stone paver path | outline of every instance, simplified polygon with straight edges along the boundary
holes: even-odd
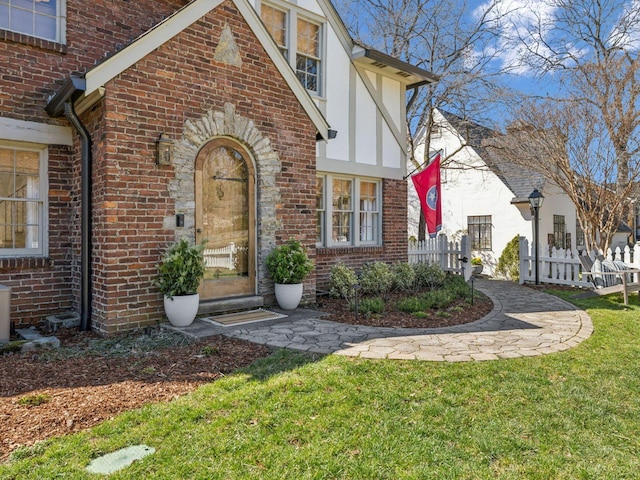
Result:
[[[417,329],[385,328],[351,325],[323,320],[319,314],[261,324],[252,324],[225,329],[217,333],[262,344],[306,351],[369,358],[403,359],[452,362],[493,360],[541,355],[565,350],[577,345],[593,333],[591,318],[583,311],[556,297],[511,282],[481,279],[475,281],[475,286],[490,297],[494,303],[494,310],[482,319],[463,325],[433,329]]]

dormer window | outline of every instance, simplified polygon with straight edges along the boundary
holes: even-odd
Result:
[[[321,95],[323,43],[323,27],[324,23],[322,19],[289,3],[277,1],[273,4],[261,3],[260,14],[262,20],[278,47],[294,70],[302,85],[313,95]]]
[[[6,30],[59,43],[64,43],[66,0],[0,0],[0,29]]]

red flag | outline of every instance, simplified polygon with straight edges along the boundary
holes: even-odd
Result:
[[[428,233],[431,238],[435,238],[442,227],[441,198],[440,161],[440,154],[438,153],[430,164],[421,172],[411,177],[421,203],[423,214],[424,214]]]

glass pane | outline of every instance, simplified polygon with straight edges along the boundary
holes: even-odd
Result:
[[[247,276],[249,267],[248,259],[249,237],[248,174],[247,167],[240,153],[228,147],[218,147],[205,152],[206,158],[203,164],[203,181],[206,186],[203,190],[203,217],[204,237],[207,241],[205,260],[207,271],[205,279],[222,279],[226,277]]]
[[[351,243],[351,213],[346,213],[340,212],[338,213],[334,213],[332,217],[333,224],[332,233],[333,238],[333,242],[338,243]]]
[[[56,16],[56,0],[36,0],[35,7],[36,12],[37,12],[52,16]]]
[[[17,7],[31,11],[33,11],[34,5],[34,0],[12,0],[11,3],[13,7]]]
[[[317,190],[316,199],[316,208],[320,210],[324,210],[325,206],[324,205],[324,179],[318,177],[316,183],[316,192]]]
[[[56,37],[57,19],[54,17],[45,16],[41,15],[35,15],[35,33],[38,37],[55,41]]]
[[[360,182],[360,211],[377,211],[376,184],[371,182]]]
[[[312,56],[319,57],[319,26],[308,22],[302,19],[298,18],[297,25],[297,40],[298,44],[297,51]]]
[[[39,174],[39,163],[40,158],[38,152],[28,151],[19,151],[19,150],[15,152],[16,154],[16,172],[24,174],[37,175]]]
[[[33,35],[33,13],[23,10],[12,8],[11,13],[11,20],[10,29],[20,33],[24,33],[29,35]]]
[[[6,5],[0,3],[0,29],[8,29],[10,28],[9,21],[9,7]]]
[[[323,243],[324,241],[324,229],[325,231],[324,222],[324,212],[320,211],[317,212],[316,229],[316,242],[319,243]]]
[[[372,242],[377,240],[377,214],[367,213],[360,213],[360,241]]]
[[[13,198],[15,190],[14,187],[14,175],[0,174],[0,197],[7,198]]]
[[[279,46],[286,46],[286,13],[264,4],[261,5],[261,17],[268,31]]]
[[[333,179],[333,197],[332,202],[334,210],[351,210],[352,208],[351,198],[352,184],[352,180],[337,179]]]

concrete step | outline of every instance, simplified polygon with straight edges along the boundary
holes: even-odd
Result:
[[[198,311],[198,315],[216,314],[227,313],[264,307],[264,298],[261,296],[243,296],[216,300],[209,300],[201,301]]]

